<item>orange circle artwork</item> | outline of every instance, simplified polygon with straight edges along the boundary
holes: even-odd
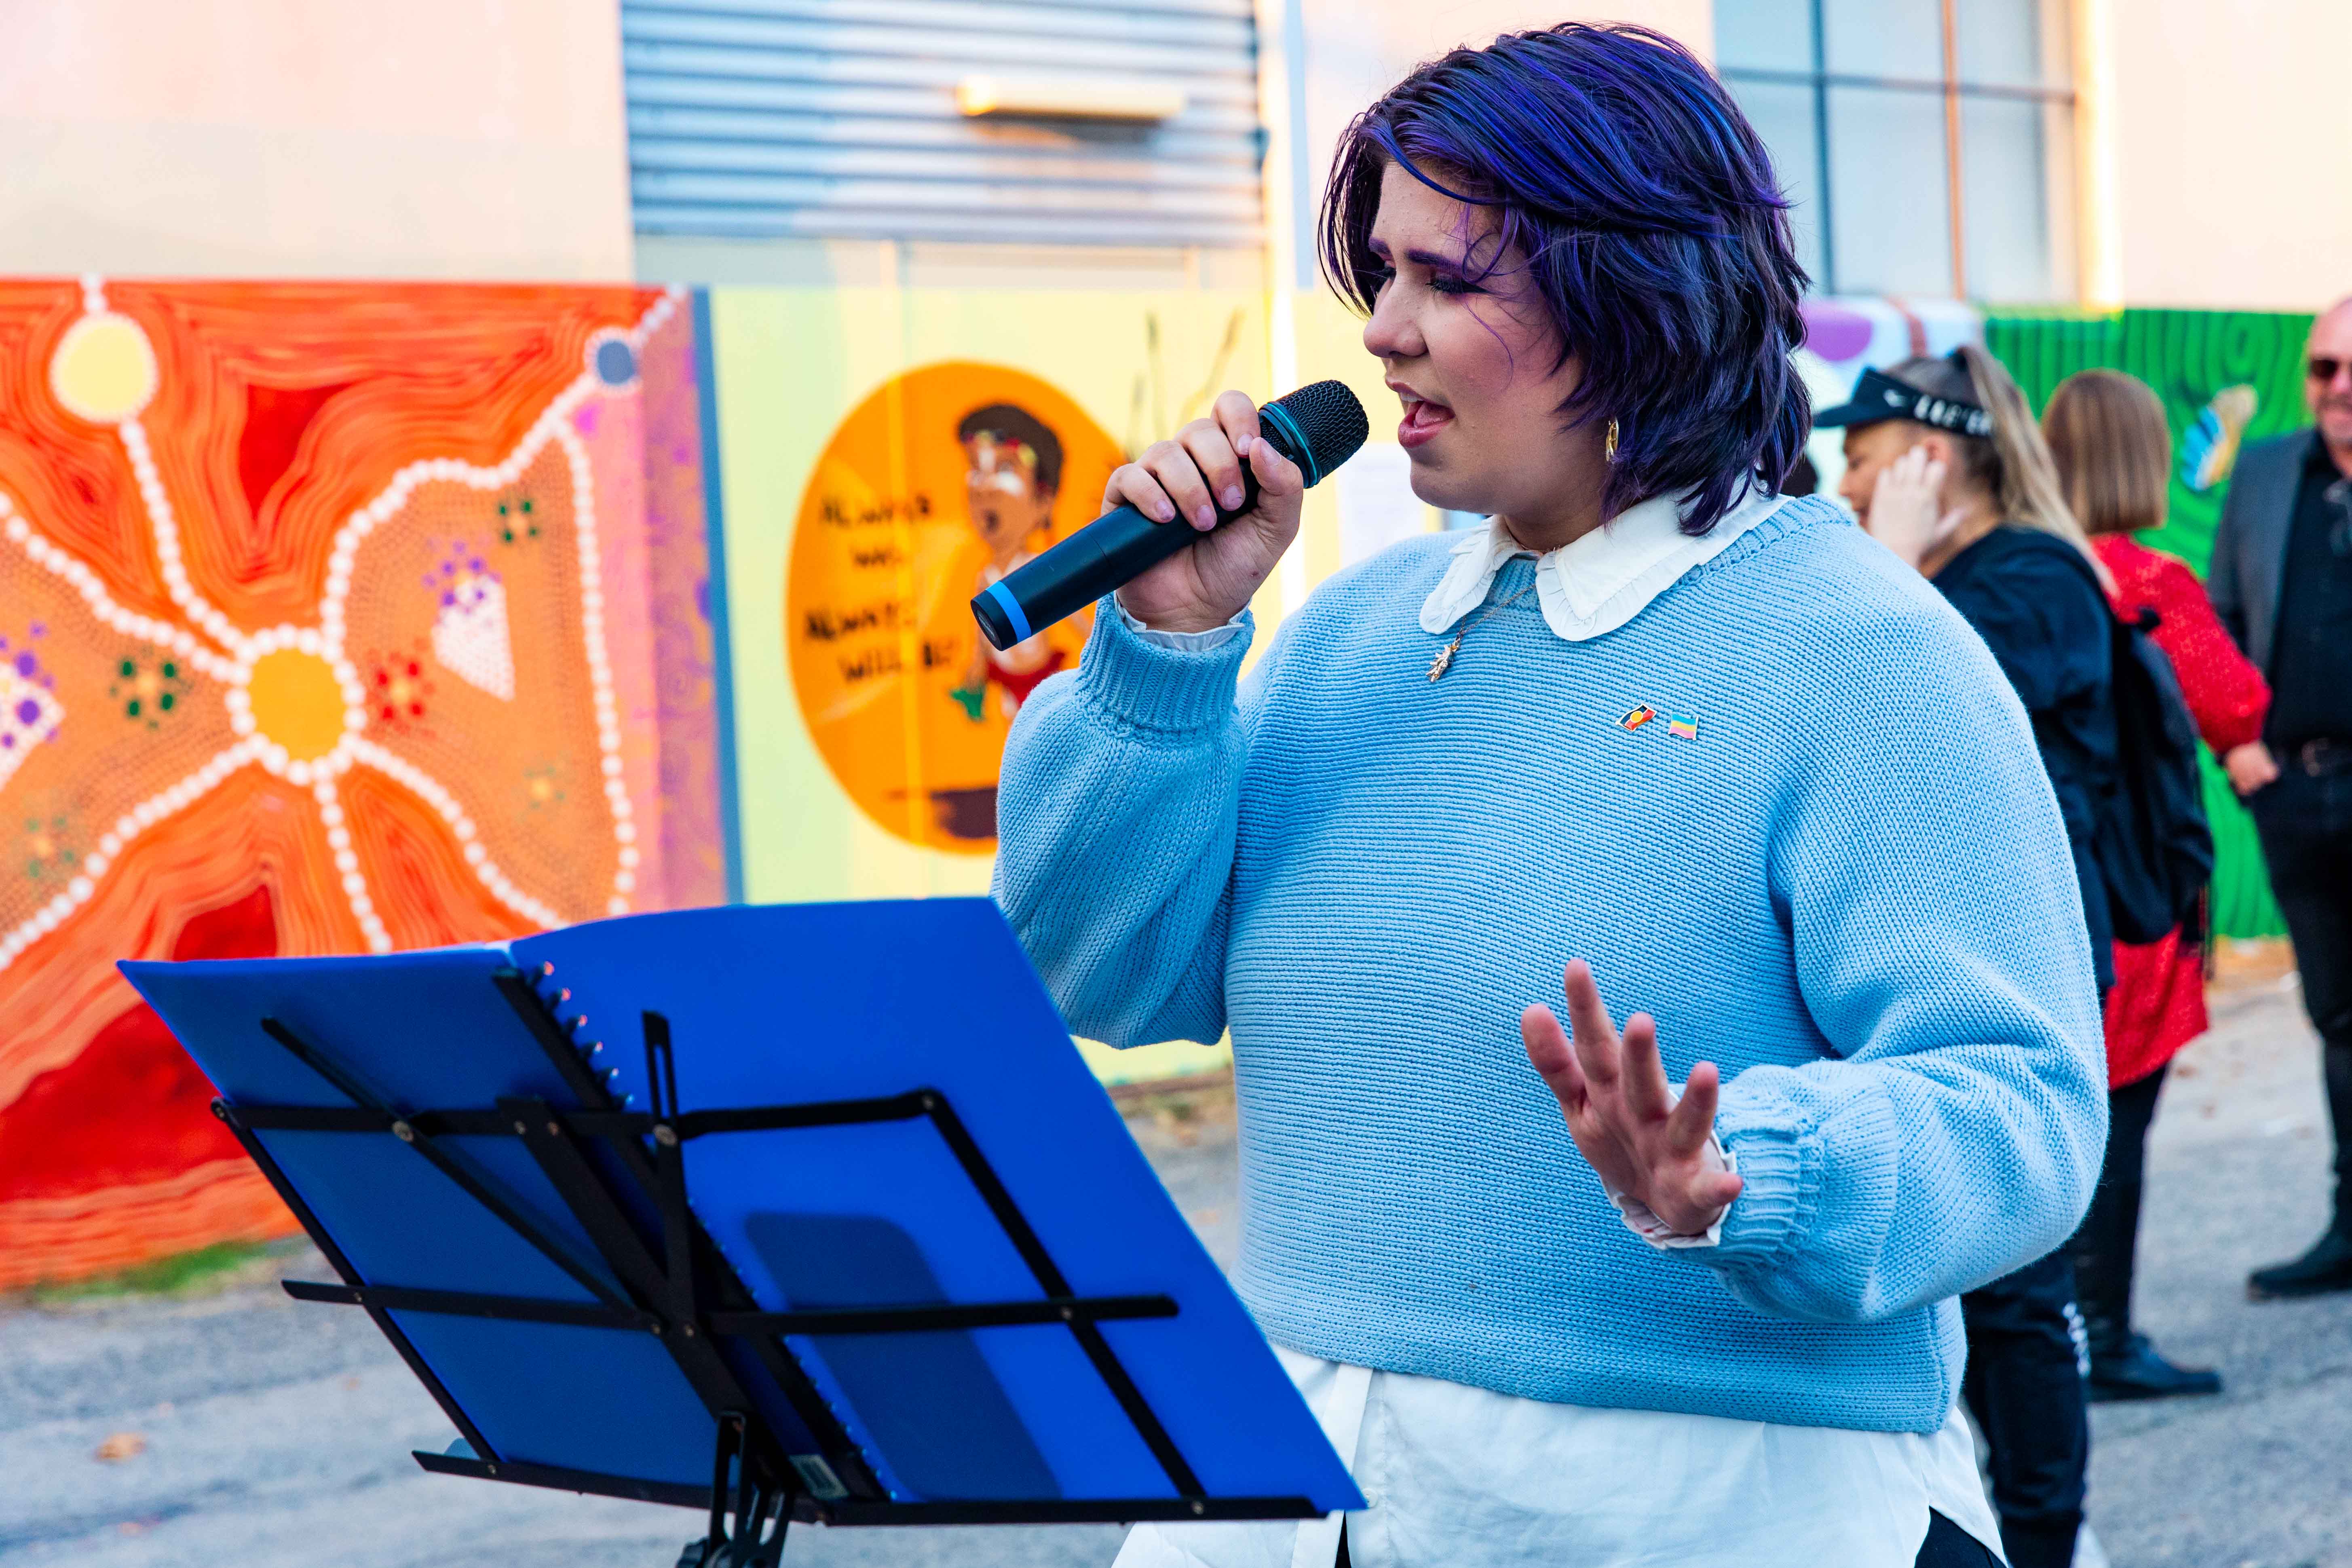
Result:
[[[1099,513],[1103,485],[1122,458],[1113,439],[1053,384],[1016,369],[980,363],[949,362],[916,368],[884,384],[845,419],[823,452],[801,502],[786,584],[786,652],[803,716],[828,768],[864,813],[893,835],[920,847],[982,855],[994,850],[998,770],[1011,720],[1034,687],[1056,670],[1076,667],[1091,616],[1082,614],[1002,653],[982,640],[968,607],[973,595]]]

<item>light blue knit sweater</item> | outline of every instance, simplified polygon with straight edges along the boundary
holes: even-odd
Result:
[[[1271,1339],[1317,1355],[1554,1401],[1874,1430],[1934,1431],[1953,1405],[1964,1354],[1956,1294],[2047,1253],[2078,1223],[2097,1173],[2105,1120],[2099,1016],[2072,858],[2024,714],[1983,645],[1926,583],[1818,500],[1790,503],[1606,636],[1569,643],[1549,631],[1531,594],[1476,625],[1444,680],[1425,679],[1438,643],[1415,618],[1449,560],[1443,536],[1403,543],[1327,582],[1236,690],[1246,636],[1208,653],[1153,647],[1103,607],[1079,669],[1042,685],[1013,726],[1002,778],[997,896],[1075,1031],[1120,1046],[1232,1034],[1240,1110],[1244,1237],[1234,1282]],[[1523,1052],[1516,1019],[1529,1001],[1557,1001],[1563,963],[1587,957],[1613,1015],[1652,1011],[1671,1079],[1710,1058],[1727,1080],[1717,1129],[1746,1182],[1715,1248],[1656,1251],[1622,1225]],[[1524,558],[1504,566],[1490,604],[1529,581]],[[1632,731],[1620,720],[1639,703],[1661,716]]]

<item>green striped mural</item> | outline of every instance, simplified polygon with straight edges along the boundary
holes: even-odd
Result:
[[[2133,309],[2103,315],[1990,314],[1985,323],[1987,348],[2007,364],[2037,410],[2065,376],[2088,368],[2112,368],[2134,374],[2155,389],[2165,405],[2176,454],[2167,524],[2142,536],[2144,542],[2186,560],[2201,575],[2205,570],[2227,486],[2226,468],[2210,451],[2215,439],[2234,427],[2240,440],[2253,440],[2299,428],[2309,421],[2302,395],[2301,355],[2313,319],[2307,314]],[[2252,822],[2210,755],[2206,759],[2206,795],[2219,857],[2213,896],[2215,930],[2238,938],[2283,936],[2285,930],[2269,891]]]

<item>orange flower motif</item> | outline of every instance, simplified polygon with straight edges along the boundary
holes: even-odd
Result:
[[[92,278],[79,286],[0,284],[0,828],[12,835],[0,866],[0,1110],[16,1155],[0,1151],[0,1256],[39,1251],[99,1189],[152,1196],[144,1223],[201,1236],[280,1226],[274,1202],[228,1144],[217,1182],[191,1184],[189,1134],[142,1168],[73,1172],[25,1153],[39,1138],[8,1110],[121,1022],[131,1004],[112,961],[185,951],[192,921],[224,909],[274,952],[375,951],[494,938],[628,910],[658,884],[656,763],[641,509],[639,357],[677,310],[676,296],[633,289],[356,289],[329,286],[110,286]]]

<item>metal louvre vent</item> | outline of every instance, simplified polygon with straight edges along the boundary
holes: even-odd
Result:
[[[621,9],[635,227],[646,234],[761,237],[793,236],[1158,246],[1255,246],[1261,234],[1255,22],[1249,0],[1159,0],[1059,5],[1046,0],[624,0]],[[1182,108],[1160,121],[967,117],[958,110],[958,85],[984,73],[1097,91],[1124,83],[1181,95]]]

